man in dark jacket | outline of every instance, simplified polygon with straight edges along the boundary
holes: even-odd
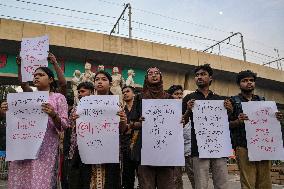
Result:
[[[212,80],[213,71],[209,64],[204,64],[206,65],[201,65],[196,67],[194,71],[195,75],[195,81],[198,88],[196,91],[185,96],[183,100],[183,111],[185,122],[191,121],[191,155],[193,159],[193,165],[195,188],[198,189],[208,189],[209,173],[209,168],[211,163],[212,167],[212,173],[213,178],[214,188],[223,189],[227,189],[228,187],[227,179],[228,175],[227,164],[226,158],[199,158],[199,154],[193,120],[193,114],[192,109],[194,105],[194,100],[224,100],[224,105],[227,110],[232,110],[232,106],[231,102],[227,99],[227,100],[223,97],[216,94],[209,90]]]
[[[271,161],[266,160],[262,161],[249,161],[247,145],[245,126],[244,121],[249,119],[247,115],[242,112],[241,102],[256,101],[264,101],[264,98],[254,94],[255,84],[256,78],[257,78],[256,74],[249,70],[238,72],[237,79],[237,84],[239,85],[241,92],[237,95],[232,97],[232,101],[234,110],[231,118],[230,125],[231,134],[233,146],[236,152],[236,154],[240,171],[240,180],[242,189],[271,189],[272,187],[271,177],[270,175]],[[279,121],[283,119],[283,114],[277,111],[276,116]]]

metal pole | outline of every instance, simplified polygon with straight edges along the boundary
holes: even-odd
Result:
[[[282,66],[280,61],[278,60],[277,62],[277,66],[278,70],[280,67],[282,71]],[[277,54],[278,59],[279,59],[280,59],[279,50],[275,48],[274,47],[274,50]]]
[[[239,31],[238,33],[240,34],[241,38],[242,47],[243,53],[243,57],[245,63],[246,61],[246,55],[244,43],[243,36]]]
[[[239,33],[235,33],[230,36],[222,40],[211,46],[204,50],[202,51],[205,52],[215,46],[225,41],[238,34]]]
[[[131,40],[132,36],[132,30],[131,17],[132,11],[130,3],[128,3],[128,7],[129,11],[128,15],[129,19],[129,37]]]
[[[235,33],[234,33],[230,36],[224,39],[209,47],[202,51],[204,52],[208,51],[208,50],[213,48],[215,46],[219,45],[227,40],[231,40],[229,39],[236,35],[240,35],[241,37],[242,48],[243,54],[243,58],[246,63],[246,53],[245,49],[246,51],[244,44],[243,35],[239,32]]]
[[[120,19],[121,19],[125,12],[128,7],[129,5],[130,7],[130,3],[129,3],[125,5],[124,9],[121,14],[117,20],[110,33],[111,36],[113,32],[114,34],[115,29],[118,24]]]

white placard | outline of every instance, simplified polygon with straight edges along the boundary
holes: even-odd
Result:
[[[78,147],[80,156],[83,163],[88,164],[118,163],[119,163],[119,122],[120,118],[116,115],[119,110],[119,95],[90,95],[92,96],[83,97],[80,101],[77,107],[77,113],[79,117],[76,121],[76,130]]]
[[[199,158],[216,158],[227,157],[232,155],[232,148],[230,136],[229,125],[227,111],[224,106],[224,100],[196,100],[194,105],[193,112],[193,119],[195,132],[198,146]]]
[[[47,60],[49,48],[49,39],[47,35],[44,35],[46,36],[31,38],[23,38],[21,44],[21,50],[20,54],[21,58],[21,67],[22,81],[24,82],[33,80],[33,74],[36,68],[44,66],[45,67],[49,66],[48,65],[48,61]]]
[[[182,118],[182,100],[166,99],[168,100],[162,99],[143,99],[142,104],[142,114],[145,119],[142,125],[142,138],[141,161],[141,165],[166,166],[184,166],[185,162],[184,157],[184,148],[183,131],[183,127],[181,122]]]
[[[7,97],[8,106],[8,110],[6,114],[6,120],[7,124],[6,131],[6,146],[7,154],[6,161],[22,160],[27,159],[36,159],[45,135],[48,119],[48,115],[42,111],[42,103],[48,102],[48,95],[49,95],[47,91],[39,91],[35,92],[9,93]]]
[[[276,118],[275,114],[277,111],[277,107],[275,102],[271,101],[251,101],[249,102],[242,102],[242,108],[244,113],[248,116],[249,120],[245,122],[246,135],[248,152],[249,159],[250,161],[273,160],[284,160],[284,152],[282,136],[281,127],[280,122]]]

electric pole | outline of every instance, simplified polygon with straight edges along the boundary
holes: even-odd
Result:
[[[111,36],[114,32],[115,34],[115,30],[117,27],[118,31],[119,34],[119,22],[122,18],[123,19],[125,13],[128,8],[128,21],[129,19],[128,25],[129,23],[128,30],[129,30],[128,34],[130,39],[132,38],[132,32],[131,17],[132,11],[130,3],[127,3],[124,8],[121,14],[117,20],[110,33]]]

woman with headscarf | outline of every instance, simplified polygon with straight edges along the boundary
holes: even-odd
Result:
[[[40,67],[35,70],[33,82],[38,91],[49,91],[49,96],[48,103],[42,103],[42,111],[48,114],[48,120],[46,132],[41,146],[38,154],[38,158],[33,160],[24,160],[14,161],[10,162],[9,167],[8,189],[32,189],[53,189],[57,187],[57,181],[56,183],[58,169],[56,165],[58,154],[58,150],[59,138],[58,133],[67,127],[67,113],[68,109],[66,100],[64,96],[59,93],[55,93],[57,86],[55,81],[53,72],[49,68],[45,67]],[[1,109],[6,112],[8,110],[8,106],[7,102],[1,104]]]
[[[155,67],[152,67],[147,70],[147,74],[145,76],[144,84],[143,88],[142,93],[136,100],[140,100],[140,104],[137,108],[136,115],[133,115],[133,118],[130,127],[134,129],[139,129],[141,130],[142,126],[142,122],[144,119],[141,114],[142,110],[142,104],[141,99],[171,99],[172,97],[167,93],[163,89],[163,84],[162,75],[159,69]],[[139,165],[138,171],[139,187],[142,189],[156,189],[156,187],[159,189],[176,189],[174,178],[174,167],[164,166],[153,166]],[[137,139],[136,144],[136,149],[133,149],[136,153],[135,157],[140,159],[141,155],[141,150],[142,142],[141,132]]]

